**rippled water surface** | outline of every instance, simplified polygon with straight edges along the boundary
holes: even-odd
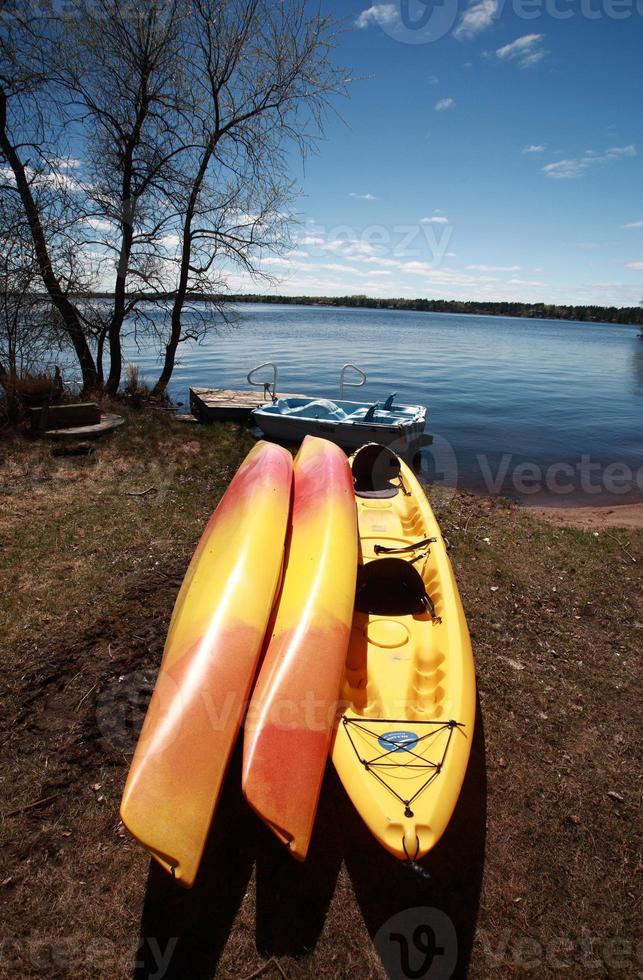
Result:
[[[568,322],[319,307],[242,305],[240,323],[211,335],[203,345],[184,346],[170,387],[172,396],[187,403],[189,386],[242,388],[249,370],[263,361],[277,362],[281,391],[337,397],[340,368],[350,360],[367,372],[367,385],[346,397],[377,401],[395,390],[400,401],[428,406],[427,431],[435,436],[435,446],[422,452],[422,468],[432,477],[466,487],[523,496],[538,500],[602,502],[643,498],[643,469],[643,342],[636,327]],[[160,363],[157,351],[129,352],[139,364],[146,378],[153,379]]]

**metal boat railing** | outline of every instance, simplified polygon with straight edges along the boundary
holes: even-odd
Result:
[[[266,362],[251,370],[247,376],[247,380],[250,385],[263,388],[265,400],[271,399],[273,403],[277,400],[277,390],[278,368],[273,362]],[[345,363],[340,371],[339,392],[340,401],[344,396],[344,390],[346,387],[357,388],[364,386],[367,380],[365,372],[355,365],[351,363]],[[257,373],[266,369],[272,369],[273,374],[272,381],[260,380],[254,380]],[[350,370],[354,371],[359,377],[359,381],[345,381],[345,373]]]
[[[346,363],[342,368],[340,375],[339,394],[340,401],[342,400],[344,395],[344,387],[350,387],[357,388],[365,385],[367,378],[366,374],[358,367],[351,363]],[[359,375],[361,380],[356,382],[344,381],[344,375],[348,369],[355,371]]]
[[[263,387],[265,401],[269,396],[273,404],[277,399],[277,389],[278,367],[272,362],[266,362],[252,369],[247,376],[247,380],[250,385],[258,387]],[[273,374],[273,378],[272,382],[268,381],[257,381],[253,380],[253,376],[258,372],[267,368],[272,368]]]

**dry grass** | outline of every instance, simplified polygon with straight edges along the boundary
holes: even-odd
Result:
[[[166,977],[246,977],[265,966],[264,977],[385,977],[379,954],[399,950],[382,929],[391,916],[415,908],[445,910],[458,930],[459,958],[455,976],[556,976],[556,958],[571,961],[566,977],[635,975],[641,968],[632,947],[638,928],[636,877],[640,748],[636,725],[640,700],[638,656],[643,618],[640,600],[641,531],[618,535],[639,562],[633,563],[612,537],[550,527],[505,502],[435,491],[434,503],[452,550],[476,653],[481,709],[475,748],[460,805],[445,838],[426,863],[432,879],[419,883],[377,846],[356,817],[331,769],[327,775],[312,851],[305,866],[294,865],[240,800],[238,758],[231,770],[198,885],[192,893],[179,891],[130,839],[118,822],[118,804],[131,752],[159,662],[173,600],[200,530],[252,440],[235,426],[194,429],[173,422],[161,413],[137,415],[89,458],[51,458],[48,445],[15,441],[0,445],[2,682],[6,692],[0,724],[3,741],[0,977],[123,977],[163,975],[156,963],[168,950],[172,955]]]

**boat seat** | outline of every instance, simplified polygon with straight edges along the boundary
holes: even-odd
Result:
[[[400,461],[392,451],[385,447],[377,444],[371,443],[361,448],[354,456],[352,466],[355,495],[362,498],[393,498],[400,492],[400,487],[391,485],[391,481],[399,479],[401,471]]]
[[[281,410],[281,414],[285,416],[308,418],[319,420],[341,421],[347,418],[346,412],[344,410],[329,399],[315,399],[302,403],[304,404],[289,405]]]
[[[423,615],[433,606],[427,594],[424,582],[414,565],[400,558],[383,558],[358,566],[355,607],[358,611],[381,616]]]

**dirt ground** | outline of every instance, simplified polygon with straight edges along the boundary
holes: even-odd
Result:
[[[387,855],[368,834],[329,766],[309,860],[294,864],[240,798],[238,755],[233,761],[197,885],[190,893],[180,889],[135,845],[119,822],[118,807],[128,765],[158,668],[173,601],[203,524],[252,441],[245,431],[232,425],[193,430],[161,416],[136,416],[88,457],[53,457],[48,446],[8,438],[0,442],[1,678],[0,977],[139,978],[227,978],[534,977],[640,976],[640,739],[643,531],[586,532],[550,524],[508,502],[437,490],[431,498],[447,538],[474,644],[479,691],[479,713],[474,750],[461,799],[447,834],[424,864],[429,877],[419,878]]]
[[[643,530],[643,503],[637,503],[613,507],[579,507],[565,508],[547,507],[530,509],[531,515],[560,527],[574,527],[583,530],[603,530],[613,528],[621,528],[633,530]]]

